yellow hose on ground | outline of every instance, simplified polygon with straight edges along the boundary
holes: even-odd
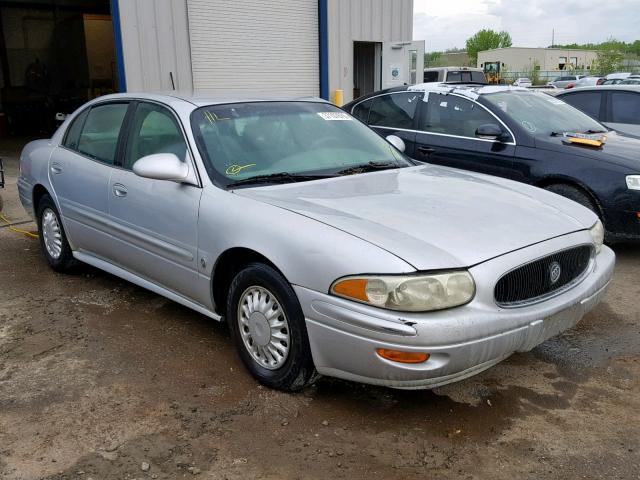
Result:
[[[1,220],[6,223],[9,227],[8,227],[11,231],[25,235],[32,238],[39,238],[38,234],[33,232],[31,232],[17,228],[12,226],[11,222],[2,214],[0,212],[0,220]]]

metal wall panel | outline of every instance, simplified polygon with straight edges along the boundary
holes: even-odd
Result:
[[[230,94],[237,93],[252,94],[261,93],[297,96],[319,96],[320,71],[319,61],[318,0],[187,0],[194,87],[196,91],[217,94]]]
[[[186,0],[119,0],[120,19],[127,90],[131,92],[167,91],[175,90],[189,93],[193,87],[189,41],[189,31]],[[171,79],[173,75],[173,85]]]
[[[329,65],[329,89],[332,96],[336,89],[343,89],[345,103],[353,99],[353,68],[354,64],[353,55],[355,41],[378,42],[397,42],[413,40],[413,0],[328,0]]]

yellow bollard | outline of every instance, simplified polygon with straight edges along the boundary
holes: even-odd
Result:
[[[333,102],[336,106],[341,107],[344,103],[344,94],[343,90],[339,89],[334,92],[334,100]]]

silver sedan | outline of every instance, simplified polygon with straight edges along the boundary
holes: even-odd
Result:
[[[260,382],[276,389],[299,390],[320,374],[399,388],[429,388],[469,377],[520,351],[526,351],[573,325],[600,300],[611,280],[615,254],[603,244],[603,227],[594,214],[578,204],[545,191],[503,179],[413,162],[402,153],[403,141],[396,137],[383,139],[354,118],[322,100],[215,100],[155,95],[121,94],[97,98],[71,115],[50,140],[30,142],[22,152],[19,188],[22,204],[37,219],[44,256],[53,269],[66,272],[78,262],[90,264],[174,300],[216,320],[228,322],[242,361]]]

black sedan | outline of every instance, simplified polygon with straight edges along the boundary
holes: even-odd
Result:
[[[607,242],[640,240],[640,141],[618,135],[583,113],[562,101],[544,93],[517,87],[437,84],[431,83],[385,90],[358,99],[342,107],[383,136],[395,135],[404,141],[405,153],[416,160],[500,176],[540,187],[572,199],[597,213],[605,225]]]

